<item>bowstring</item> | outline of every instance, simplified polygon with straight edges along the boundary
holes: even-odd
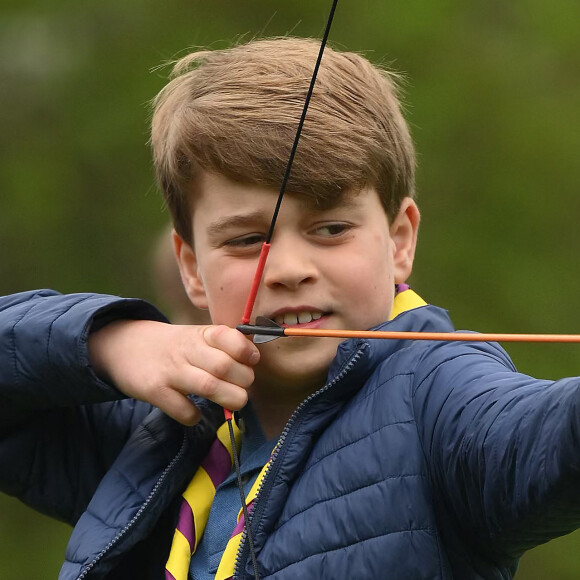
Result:
[[[262,278],[265,265],[276,223],[291,171],[301,135],[320,66],[331,28],[338,0],[333,0],[313,72],[294,140],[284,174],[278,196],[266,239],[262,246],[257,267],[242,319],[242,324],[249,324],[257,294]]]
[[[277,200],[266,239],[262,246],[256,270],[242,319],[242,324],[249,324],[257,294],[262,278],[276,223],[291,171],[305,120],[324,52],[328,39],[338,1],[333,0],[310,83],[285,171],[280,188]],[[259,572],[252,533],[250,528],[239,462],[233,432],[231,411],[224,409],[224,414],[228,424],[232,446],[234,462],[244,517],[244,525],[253,566],[255,579],[260,580]]]

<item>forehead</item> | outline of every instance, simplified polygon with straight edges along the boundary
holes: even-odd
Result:
[[[191,205],[194,214],[209,211],[213,214],[228,213],[233,210],[240,209],[252,210],[274,204],[276,200],[276,192],[270,188],[231,180],[220,174],[206,172],[202,172],[196,180],[195,189]]]
[[[264,185],[234,181],[218,173],[201,172],[196,181],[194,194],[191,200],[191,208],[194,219],[197,213],[199,218],[207,219],[208,213],[215,217],[226,216],[232,212],[240,212],[244,214],[252,214],[256,217],[264,211],[271,219],[278,198],[279,192],[273,188]],[[330,194],[324,199],[318,199],[311,195],[287,191],[284,196],[284,200],[291,200],[304,211],[313,214],[317,214],[329,210],[339,208],[357,208],[360,204],[359,197],[362,192],[358,190],[346,192],[338,191],[334,194]]]

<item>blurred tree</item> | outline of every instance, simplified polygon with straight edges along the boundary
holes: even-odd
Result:
[[[578,6],[570,0],[457,1],[357,2],[341,1],[331,37],[336,45],[363,52],[408,74],[407,93],[408,111],[419,153],[418,191],[424,219],[413,283],[429,301],[449,308],[458,326],[487,331],[578,332],[580,314],[573,306],[580,289],[580,278],[574,270],[572,250],[577,247],[580,169],[576,156],[580,148],[580,36],[577,32]],[[0,15],[0,287],[2,294],[46,285],[67,292],[90,290],[155,298],[150,279],[151,241],[167,218],[154,185],[147,146],[148,102],[164,84],[167,70],[155,68],[193,46],[223,47],[241,38],[289,34],[318,37],[323,28],[329,0],[285,2],[224,0],[220,2],[131,0],[124,1],[4,0]],[[24,577],[32,580],[56,576],[68,529],[22,509],[13,499],[0,498],[0,580]],[[577,534],[535,550],[524,558],[518,580],[576,578],[580,572]],[[533,375],[554,377],[577,374],[578,347],[514,346],[509,349],[519,367]]]

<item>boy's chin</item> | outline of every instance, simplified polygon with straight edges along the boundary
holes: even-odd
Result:
[[[278,391],[282,397],[284,393],[303,391],[305,397],[322,387],[326,381],[329,367],[336,354],[336,350],[342,339],[290,337],[276,340],[260,346],[261,356],[260,362],[255,369],[255,387]]]

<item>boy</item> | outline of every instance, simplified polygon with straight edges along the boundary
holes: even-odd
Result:
[[[3,348],[0,353],[3,488],[46,512],[76,524],[61,578],[163,578],[179,539],[181,495],[209,467],[224,407],[242,411],[242,468],[246,486],[259,485],[250,520],[260,578],[367,578],[444,579],[511,578],[524,550],[579,526],[580,433],[579,380],[541,381],[517,373],[504,351],[495,344],[349,340],[286,338],[257,347],[236,331],[269,222],[318,46],[307,40],[285,39],[254,42],[228,50],[190,55],[178,64],[176,77],[156,99],[152,138],[157,173],[175,223],[174,245],[185,287],[195,306],[209,309],[215,326],[170,326],[154,309],[138,301],[90,295],[60,296],[47,292],[6,297],[0,305]],[[391,78],[357,55],[327,51],[324,58],[254,310],[285,325],[321,328],[367,328],[379,325],[391,330],[452,331],[446,312],[425,303],[405,285],[412,267],[420,214],[413,200],[413,148]],[[227,542],[237,522],[230,475],[207,504],[201,495],[192,494],[193,509],[211,509],[203,537],[186,569],[193,578],[253,577],[247,540],[232,555]],[[260,472],[278,441],[266,472]],[[194,527],[197,542],[204,530]]]

